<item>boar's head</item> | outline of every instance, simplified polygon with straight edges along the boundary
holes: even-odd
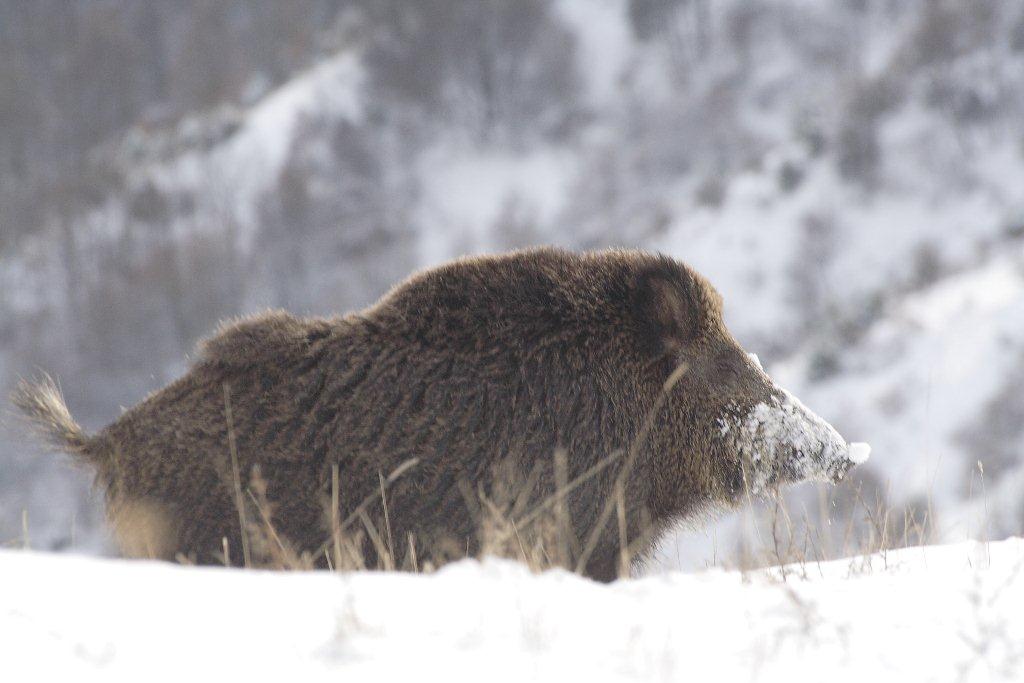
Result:
[[[648,324],[657,377],[665,379],[663,403],[657,414],[652,438],[657,455],[656,507],[676,515],[698,512],[709,504],[736,504],[749,494],[766,493],[782,485],[808,480],[836,483],[855,465],[867,458],[869,450],[865,444],[850,444],[829,424],[801,403],[797,398],[773,382],[754,355],[747,353],[727,330],[722,319],[722,298],[707,280],[688,267],[667,258],[641,277],[636,302]]]

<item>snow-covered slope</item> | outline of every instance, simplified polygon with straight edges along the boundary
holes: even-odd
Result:
[[[386,25],[358,31],[322,62],[231,115],[197,111],[165,131],[135,130],[101,154],[123,180],[79,213],[59,218],[0,254],[0,389],[39,366],[60,376],[75,415],[94,427],[181,372],[192,343],[224,317],[273,305],[301,312],[337,312],[364,305],[413,269],[460,255],[547,242],[579,248],[620,245],[658,249],[698,267],[724,293],[728,325],[774,377],[851,440],[872,442],[875,451],[862,479],[900,516],[925,509],[933,536],[949,540],[1020,533],[1024,527],[1024,132],[1024,12],[1016,0],[909,2],[796,0],[638,3],[621,0],[562,0],[538,3],[503,43],[503,15],[462,13],[396,41]],[[32,538],[43,547],[67,547],[77,518],[78,539],[99,548],[97,505],[85,502],[86,478],[49,461],[31,459],[18,441],[0,438],[0,542],[19,537],[25,509]],[[424,49],[384,66],[378,54],[414,44]],[[458,46],[480,38],[474,20],[488,27],[470,59]],[[636,13],[646,7],[654,13],[640,32]],[[423,92],[402,79],[419,73]],[[487,57],[493,74],[475,69]]]
[[[509,561],[461,562],[432,575],[384,574],[279,573],[195,568],[156,563],[113,561],[12,551],[0,551],[0,665],[7,680],[137,681],[195,678],[242,680],[614,681],[756,680],[761,681],[1020,681],[1024,673],[1024,540],[906,549],[881,555],[747,573],[716,570],[694,574],[669,574],[603,586],[560,571],[534,575]]]

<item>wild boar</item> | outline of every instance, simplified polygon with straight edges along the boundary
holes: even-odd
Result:
[[[605,582],[618,576],[624,553],[640,558],[668,526],[742,503],[749,495],[808,479],[835,482],[867,455],[773,382],[722,323],[722,296],[696,271],[666,256],[625,249],[578,253],[540,247],[504,255],[461,259],[414,275],[367,309],[335,318],[302,318],[274,311],[228,323],[201,345],[187,375],[149,397],[95,435],[86,435],[73,420],[52,383],[21,384],[13,399],[54,446],[93,464],[107,493],[108,509],[127,553],[172,558],[183,555],[201,563],[242,560],[243,526],[257,516],[249,489],[258,467],[276,539],[320,562],[335,519],[370,521],[398,560],[417,551],[424,558],[443,544],[471,555],[480,551],[480,504],[506,476],[517,480],[516,508],[524,535],[540,509],[563,510],[572,560],[586,575]],[[123,518],[141,511],[154,520],[143,543]],[[379,560],[381,543],[362,545],[369,563]]]

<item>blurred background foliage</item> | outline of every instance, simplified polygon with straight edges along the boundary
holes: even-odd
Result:
[[[293,0],[271,3],[224,0],[0,0],[0,390],[41,367],[60,378],[73,412],[94,428],[182,372],[194,343],[225,317],[274,306],[318,315],[366,306],[413,269],[459,255],[551,242],[579,249],[621,244],[662,250],[699,267],[724,291],[730,327],[778,378],[851,437],[876,443],[875,460],[845,489],[796,491],[787,533],[822,554],[842,552],[844,528],[897,539],[910,524],[928,526],[927,540],[1021,532],[1024,492],[1024,148],[1024,6],[1014,0],[352,0]],[[0,541],[20,542],[24,517],[35,546],[100,551],[109,548],[86,476],[57,459],[36,457],[9,423],[0,434]],[[731,558],[779,514],[769,507],[668,544],[666,563],[699,564],[710,542],[716,559]],[[979,460],[988,480],[985,518],[978,513]]]

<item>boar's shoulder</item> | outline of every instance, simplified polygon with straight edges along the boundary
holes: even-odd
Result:
[[[247,317],[224,321],[214,335],[200,342],[197,351],[197,365],[215,366],[230,369],[249,367],[255,364],[280,361],[304,355],[312,344],[330,334],[331,326],[328,320],[301,318],[279,310],[274,310]]]

